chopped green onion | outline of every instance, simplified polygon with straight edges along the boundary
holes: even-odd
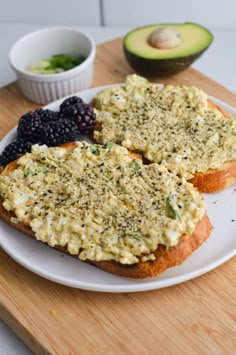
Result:
[[[172,205],[173,199],[174,198],[170,195],[169,195],[166,200],[166,212],[168,217],[172,219],[180,218],[179,217],[178,211],[174,209]]]
[[[27,177],[31,172],[29,168],[26,168],[24,171],[24,177]]]
[[[132,168],[136,171],[137,171],[141,168],[139,164],[138,164],[134,159],[131,163]]]
[[[80,55],[76,57],[73,57],[69,55],[63,54],[56,54],[58,55],[54,55],[49,59],[44,59],[32,64],[30,68],[29,67],[29,71],[41,74],[49,74],[63,72],[72,69],[77,66],[81,64],[86,58],[85,56]]]
[[[103,144],[103,148],[111,150],[110,149],[115,146],[115,144],[111,142],[107,142]]]
[[[91,146],[91,153],[95,155],[95,156],[99,156],[100,155],[100,151],[98,147],[99,146],[95,144]]]

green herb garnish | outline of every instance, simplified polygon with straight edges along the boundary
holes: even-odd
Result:
[[[115,143],[109,142],[107,142],[103,144],[103,148],[111,150],[110,149],[115,146]]]
[[[137,162],[138,161],[133,160],[131,163],[132,168],[136,171],[139,171],[141,167],[140,166]]]
[[[168,217],[172,219],[174,219],[179,218],[179,214],[177,210],[172,206],[173,201],[173,197],[170,195],[169,195],[166,200],[166,212]]]
[[[98,177],[99,176],[97,171],[94,169],[92,169],[92,171],[95,177]]]
[[[103,175],[107,178],[110,179],[112,178],[111,174],[107,171],[104,171]]]
[[[142,241],[143,235],[142,234],[137,232],[138,233],[134,233],[132,236],[133,238],[140,241],[141,239]]]
[[[60,55],[54,55],[49,61],[49,65],[44,69],[54,71],[58,69],[63,69],[63,71],[69,70],[82,63],[85,59],[85,57],[83,56],[79,56],[75,58],[71,57],[73,56],[62,54],[58,54]]]
[[[44,59],[32,64],[28,71],[41,74],[50,74],[63,72],[72,69],[77,66],[81,64],[86,58],[86,57],[81,55],[76,57],[73,57],[69,55],[65,54],[56,54],[58,55],[54,55],[49,59]]]
[[[100,151],[98,147],[98,145],[92,145],[91,148],[91,153],[95,155],[95,156],[99,156],[100,155]]]
[[[23,173],[24,173],[24,177],[27,177],[31,172],[29,168],[26,168]]]

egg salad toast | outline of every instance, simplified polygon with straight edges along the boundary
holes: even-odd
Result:
[[[168,268],[180,264],[209,237],[212,227],[205,210],[204,197],[186,180],[168,171],[165,166],[154,163],[145,166],[139,156],[118,145],[108,142],[103,145],[75,142],[56,147],[33,145],[31,153],[27,153],[4,168],[0,176],[0,217],[15,228],[59,250],[114,274],[135,278],[143,278],[157,276]]]
[[[162,88],[157,84],[149,83],[145,78],[135,75],[127,76],[126,84],[108,88],[98,93],[93,101],[96,109],[97,121],[94,133],[95,142],[101,143],[111,141],[121,145],[132,151],[138,152],[150,162],[160,163],[164,164],[168,170],[187,179],[201,192],[214,192],[222,190],[236,181],[236,120],[210,101],[204,92],[194,87],[168,85]]]

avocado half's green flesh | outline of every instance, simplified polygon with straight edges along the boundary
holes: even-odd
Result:
[[[213,40],[213,34],[205,28],[198,24],[192,23],[184,23],[182,24],[163,24],[146,26],[138,28],[128,33],[123,40],[123,46],[126,58],[131,67],[140,74],[147,76],[166,76],[175,74],[183,70],[193,63],[196,59],[200,57],[203,53],[210,45]],[[181,34],[183,41],[179,46],[171,49],[158,49],[151,46],[148,42],[149,35],[156,29],[162,27],[173,27]]]

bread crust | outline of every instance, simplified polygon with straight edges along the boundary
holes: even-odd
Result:
[[[207,215],[204,215],[202,219],[198,223],[194,231],[191,235],[183,235],[180,239],[179,243],[174,247],[167,248],[160,244],[154,254],[157,260],[143,262],[140,257],[138,263],[130,265],[126,265],[113,261],[100,261],[86,260],[86,262],[95,266],[103,270],[120,276],[132,278],[141,279],[157,276],[163,272],[168,268],[181,264],[185,260],[210,236],[212,230],[212,226]],[[0,199],[0,219],[1,219],[21,232],[35,238],[35,235],[30,226],[25,223],[13,223],[12,217],[16,217],[14,213],[10,211],[8,211],[4,208],[2,199]],[[17,167],[17,160],[7,165],[1,174],[6,175]],[[69,255],[70,255],[66,247],[62,247],[58,245],[54,248]],[[72,149],[75,145],[75,143],[68,143],[63,145],[66,149]],[[130,156],[135,159],[141,157],[137,154],[130,151]],[[79,255],[73,255],[74,257],[79,258]]]
[[[193,184],[198,190],[199,191],[205,193],[212,193],[220,191],[236,183],[236,161],[235,161],[224,165],[224,167],[220,169],[216,170],[210,170],[205,173],[195,173],[193,178],[188,181]]]
[[[202,219],[198,223],[194,231],[191,235],[186,235],[182,236],[179,242],[176,246],[168,248],[162,245],[159,245],[157,250],[153,253],[156,257],[156,261],[148,261],[144,262],[140,260],[138,263],[130,265],[126,265],[113,261],[100,261],[86,260],[86,262],[99,268],[107,272],[120,276],[138,279],[148,278],[157,276],[164,272],[168,268],[176,266],[182,263],[197,249],[205,242],[210,235],[213,227],[207,215],[204,215]],[[14,213],[8,211],[3,207],[2,200],[0,200],[0,218],[21,232],[35,238],[35,235],[31,228],[27,225],[22,223],[13,223],[10,218],[15,217]],[[56,245],[54,248],[60,251],[72,256],[68,251],[67,248]],[[79,255],[73,255],[74,257],[79,258]]]
[[[94,265],[104,270],[120,276],[141,279],[158,276],[159,275],[169,268],[179,265],[185,261],[192,253],[194,251],[201,246],[203,242],[207,240],[212,230],[212,226],[207,215],[204,215],[202,219],[198,223],[194,231],[191,235],[186,235],[182,236],[179,242],[176,246],[168,248],[160,244],[157,249],[153,254],[155,255],[156,259],[155,261],[150,261],[142,262],[141,260],[136,264],[129,265],[125,265],[118,263],[114,261],[88,261],[89,263]]]
[[[209,169],[208,171],[203,173],[199,172],[195,173],[193,178],[187,181],[193,184],[196,189],[200,192],[205,193],[212,193],[221,191],[230,186],[236,183],[236,160],[223,164],[222,168],[213,170],[214,169]],[[212,102],[213,101],[208,100],[209,106],[216,109],[222,113],[225,118],[232,118],[232,116],[221,108]],[[101,127],[97,122],[94,129],[100,132]],[[149,161],[143,157],[143,161],[147,163],[152,163]]]

